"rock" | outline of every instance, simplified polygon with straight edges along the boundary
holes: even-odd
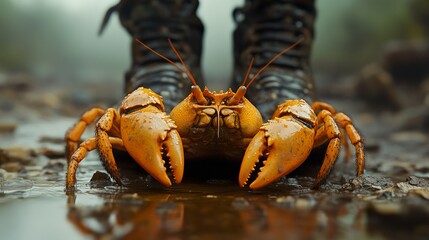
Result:
[[[98,171],[96,171],[93,175],[89,183],[91,187],[98,188],[103,188],[103,187],[112,185],[113,183],[110,178],[110,176],[106,173]]]
[[[420,178],[415,176],[410,176],[406,179],[407,183],[408,183],[413,186],[428,187],[429,185],[429,180],[424,178]]]
[[[349,190],[354,192],[365,193],[369,193],[389,188],[394,186],[394,183],[389,179],[384,177],[370,176],[362,175],[351,180],[347,183],[342,186],[343,189]]]
[[[18,162],[8,162],[6,163],[5,163],[1,165],[3,169],[7,171],[8,172],[18,172],[23,168],[22,164],[21,164]]]
[[[37,154],[46,156],[48,158],[53,159],[64,158],[65,156],[65,152],[63,151],[54,150],[49,148],[41,148],[36,150]]]
[[[18,163],[26,164],[32,161],[36,156],[36,154],[34,150],[29,148],[17,147],[9,147],[5,148],[0,148],[0,164],[2,164],[10,162],[20,162]]]
[[[403,182],[397,183],[398,190],[403,193],[409,195],[416,195],[421,197],[424,199],[429,200],[429,180],[413,176],[409,176],[411,177],[408,177],[406,182]]]
[[[15,132],[15,131],[17,127],[17,125],[13,123],[4,123],[0,122],[0,133],[11,133]]]

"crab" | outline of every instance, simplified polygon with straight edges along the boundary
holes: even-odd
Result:
[[[318,186],[325,180],[338,157],[341,144],[347,147],[347,158],[350,152],[346,136],[354,146],[356,155],[357,175],[363,174],[365,165],[364,142],[350,118],[343,113],[337,111],[329,104],[322,102],[314,102],[311,106],[303,99],[287,100],[278,106],[271,119],[264,123],[258,110],[245,96],[247,89],[256,78],[270,63],[300,42],[300,40],[278,54],[254,75],[246,86],[244,82],[235,92],[231,90],[216,92],[200,88],[172,43],[168,41],[183,65],[178,65],[139,41],[145,47],[172,64],[189,76],[193,83],[190,94],[167,115],[160,95],[147,88],[139,87],[124,98],[118,110],[114,108],[103,109],[93,108],[84,113],[80,119],[66,134],[66,153],[68,161],[66,180],[66,189],[74,189],[78,165],[84,159],[88,152],[97,149],[107,171],[118,185],[123,185],[113,153],[112,148],[128,152],[135,161],[155,179],[165,186],[171,186],[173,181],[177,184],[183,180],[185,159],[202,159],[215,153],[242,162],[237,180],[241,187],[247,186],[251,189],[260,189],[274,182],[293,171],[305,162],[313,149],[322,145],[327,144],[324,160],[315,180],[314,186]],[[88,125],[97,120],[95,136],[79,143],[82,134]],[[172,180],[167,173],[167,165],[172,170]],[[253,60],[249,65],[246,80],[249,75]]]

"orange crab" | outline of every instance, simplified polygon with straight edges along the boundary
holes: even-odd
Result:
[[[180,183],[183,177],[185,155],[187,159],[208,157],[214,153],[223,155],[229,159],[242,159],[239,175],[239,184],[242,188],[248,184],[250,189],[259,189],[290,173],[306,161],[312,149],[328,142],[327,150],[321,167],[315,181],[315,187],[323,182],[337,159],[342,139],[347,146],[344,135],[348,135],[351,142],[355,147],[357,170],[357,176],[364,172],[364,142],[349,117],[342,113],[337,113],[331,105],[321,102],[314,102],[311,107],[303,100],[287,100],[278,106],[271,120],[263,124],[261,115],[254,105],[245,97],[246,90],[256,77],[277,58],[299,43],[299,41],[277,55],[254,75],[247,85],[242,84],[235,93],[230,89],[226,92],[211,92],[206,88],[202,92],[170,40],[170,45],[182,63],[185,69],[156,52],[146,45],[139,41],[144,46],[188,75],[193,83],[190,94],[167,115],[164,110],[161,96],[149,89],[140,87],[124,98],[118,110],[111,108],[106,110],[94,108],[84,113],[79,121],[66,133],[66,147],[68,166],[66,181],[66,189],[73,189],[76,182],[76,172],[79,162],[83,160],[88,152],[97,149],[106,169],[118,185],[122,184],[113,154],[112,148],[127,151],[135,161],[154,178],[167,187],[173,184],[167,174],[163,156],[167,156],[175,183]],[[98,119],[95,137],[86,140],[79,144],[80,138],[87,125]],[[249,183],[249,178],[261,160],[263,166],[257,169],[257,177]],[[251,61],[246,78],[248,78],[252,63]]]

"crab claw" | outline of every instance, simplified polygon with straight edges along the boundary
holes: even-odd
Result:
[[[177,131],[173,120],[163,112],[142,112],[123,116],[121,123],[121,130],[125,148],[137,163],[143,168],[154,178],[162,184],[166,186],[171,186],[172,184],[168,176],[163,156],[169,159],[169,165],[173,174],[174,182],[179,183],[182,181],[184,169],[184,157],[182,141]]]
[[[298,120],[290,116],[286,116],[281,118],[277,118],[270,120],[260,128],[260,130],[253,138],[246,150],[241,166],[239,176],[239,185],[243,187],[248,184],[249,178],[257,172],[257,177],[249,185],[249,189],[259,189],[275,181],[293,171],[305,161],[312,149],[314,136],[314,131],[308,128]],[[257,166],[261,166],[259,170]]]

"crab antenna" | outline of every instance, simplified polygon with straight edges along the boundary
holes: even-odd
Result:
[[[168,40],[168,41],[172,49],[176,55],[177,56],[184,67],[186,72],[193,84],[193,85],[197,85],[196,81],[194,77],[187,67],[182,58],[170,39],[169,37]]]
[[[163,55],[159,53],[138,39],[136,37],[135,40],[147,49],[158,56],[165,60],[177,68],[182,72],[186,74],[187,74],[187,72],[177,64]]]
[[[249,87],[260,73],[264,70],[270,65],[277,59],[281,56],[288,51],[292,49],[299,44],[305,39],[303,38],[300,39],[276,55],[265,65],[257,72],[255,74],[252,78],[247,85],[247,87]]]
[[[207,99],[204,96],[194,77],[187,67],[184,61],[177,50],[174,46],[170,38],[168,38],[168,41],[172,49],[181,62],[185,69],[186,73],[192,82],[193,86],[191,86],[191,90],[197,102],[202,105],[207,105],[208,103]]]
[[[180,61],[183,65],[185,69],[179,66],[179,65],[163,55],[159,53],[138,39],[134,39],[143,46],[150,51],[168,62],[177,68],[182,72],[188,75],[188,76],[191,80],[193,84],[191,88],[191,90],[196,99],[199,104],[203,104],[205,105],[208,103],[199,87],[196,83],[195,79],[188,69],[184,63],[184,62],[180,55],[173,45],[170,39],[168,39],[170,45],[174,52],[178,57]]]
[[[241,85],[242,86],[244,86],[250,74],[251,69],[253,65],[254,59],[254,57],[252,57],[249,64],[245,77]]]
[[[184,61],[177,50],[174,46],[170,38],[168,38],[168,41],[172,49],[181,62],[185,69],[186,73],[192,82],[193,86],[191,86],[191,90],[197,102],[202,105],[206,105],[209,103],[208,102],[205,98],[199,86],[198,86],[194,77],[187,67]]]
[[[228,101],[228,105],[235,105],[239,103],[242,98],[245,94],[247,90],[246,86],[245,85],[246,81],[248,78],[250,74],[251,69],[253,65],[254,59],[254,57],[252,57],[249,64],[245,77],[241,85],[237,90],[233,97]]]

